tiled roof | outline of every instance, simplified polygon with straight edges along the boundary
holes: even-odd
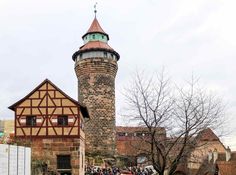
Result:
[[[91,41],[87,43],[86,44],[80,47],[80,51],[82,51],[92,49],[104,49],[112,51],[114,51],[113,48],[112,48],[106,43],[99,41]]]
[[[228,162],[224,161],[222,162],[217,162],[217,163],[219,170],[220,174],[225,175],[235,175],[236,173],[236,161],[230,161]]]
[[[127,126],[129,127],[121,126],[117,126],[116,128],[116,132],[122,132],[131,133],[143,131],[148,131],[148,128],[146,127],[133,127]],[[165,128],[161,127],[157,127],[159,128],[155,128],[159,131],[163,131],[161,132],[165,133]]]
[[[82,38],[86,37],[84,36],[90,33],[97,33],[95,32],[105,34],[108,38],[109,40],[109,35],[103,30],[98,21],[95,17],[91,25],[86,33],[86,34],[83,35]]]
[[[97,19],[95,17],[90,27],[87,32],[88,33],[98,32],[106,34],[102,28],[101,27]]]
[[[197,135],[199,136],[197,136],[200,141],[215,141],[219,140],[219,139],[210,128],[208,128],[203,130]]]
[[[47,79],[46,79],[41,83],[27,95],[23,98],[18,101],[9,107],[8,108],[14,111],[15,111],[15,110],[19,105],[20,104],[25,100],[28,98],[35,92],[39,89],[45,84],[47,83],[54,87],[54,88],[62,94],[68,99],[76,105],[80,107],[81,111],[86,118],[90,118],[89,115],[87,108],[85,105],[72,98],[65,93],[59,88],[49,80]]]
[[[231,160],[236,161],[236,151],[232,151],[234,152],[231,152]]]
[[[236,154],[235,152],[231,152],[231,159],[228,161],[227,162],[225,156],[221,157],[218,157],[217,161],[218,169],[219,167],[219,172],[223,175],[235,175],[236,173]]]

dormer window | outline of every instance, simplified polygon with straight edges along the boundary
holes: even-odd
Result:
[[[68,116],[66,115],[62,115],[58,116],[58,125],[61,126],[67,126],[68,124]]]
[[[36,126],[36,116],[26,116],[26,126]]]

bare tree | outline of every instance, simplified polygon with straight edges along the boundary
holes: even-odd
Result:
[[[177,174],[179,167],[186,168],[186,161],[191,151],[197,146],[199,146],[196,140],[198,133],[207,128],[214,128],[219,126],[222,121],[223,109],[221,101],[212,95],[207,93],[201,88],[197,88],[197,81],[192,80],[184,87],[172,86],[170,80],[165,78],[163,71],[162,73],[150,78],[144,76],[143,74],[137,73],[130,87],[126,88],[125,93],[129,111],[127,114],[137,121],[138,121],[139,125],[147,128],[149,135],[149,139],[145,139],[145,142],[149,144],[149,149],[144,149],[145,152],[149,157],[156,171],[161,175],[165,174],[172,175]],[[163,138],[158,132],[158,128],[163,127],[166,129],[167,135]]]

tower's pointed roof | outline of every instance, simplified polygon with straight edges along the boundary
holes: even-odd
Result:
[[[105,33],[103,29],[101,27],[97,19],[98,18],[94,18],[94,19],[90,27],[87,32],[87,33],[98,32]]]
[[[78,51],[77,51],[73,54],[72,59],[74,60],[74,62],[79,54],[82,58],[82,53],[93,51],[100,51],[109,52],[111,53],[111,57],[115,56],[116,60],[118,61],[120,57],[120,56],[113,48],[108,45],[109,35],[103,30],[98,21],[96,17],[96,10],[95,13],[95,17],[90,26],[88,30],[82,37],[82,38],[84,41],[84,45],[80,47]]]
[[[103,30],[98,21],[96,17],[95,17],[91,25],[86,33],[86,34],[83,35],[82,38],[86,37],[84,36],[91,33],[99,33],[107,35],[108,39],[109,38],[108,34]]]

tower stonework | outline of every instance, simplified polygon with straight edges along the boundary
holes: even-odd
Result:
[[[77,52],[74,53],[72,57],[75,62],[75,70],[78,80],[78,97],[80,102],[84,103],[87,107],[89,111],[90,116],[90,120],[85,123],[86,145],[86,153],[91,154],[97,154],[109,156],[113,156],[116,152],[116,143],[115,120],[115,79],[118,67],[117,66],[117,62],[119,59],[119,54],[108,45],[109,35],[103,30],[95,17],[87,33],[82,36],[84,43]]]

